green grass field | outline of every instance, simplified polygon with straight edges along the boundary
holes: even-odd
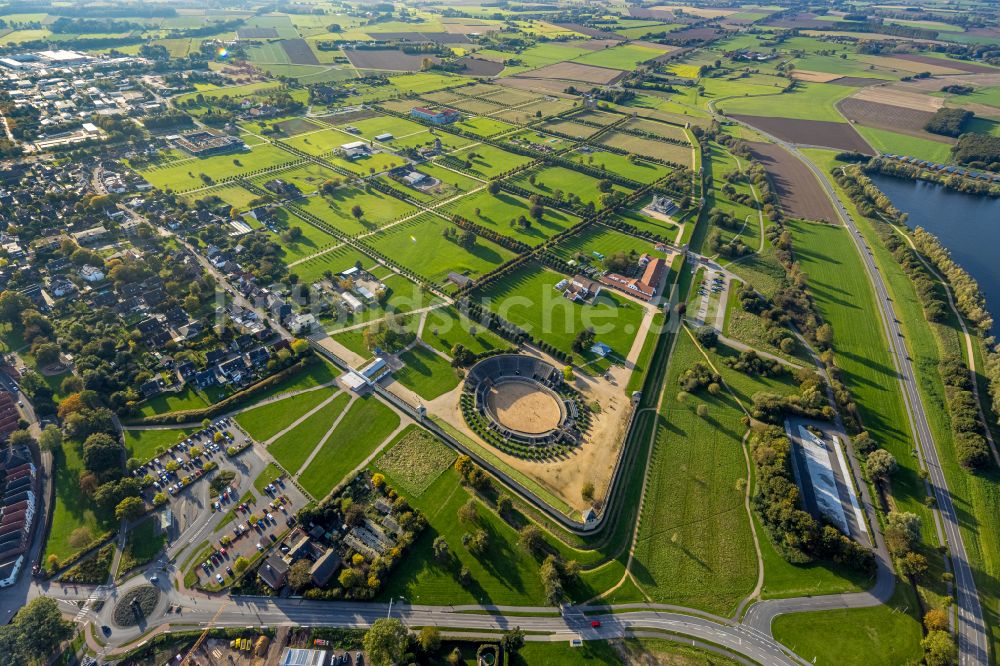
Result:
[[[572,214],[557,209],[546,208],[541,220],[534,220],[530,218],[531,205],[527,200],[519,196],[502,191],[495,196],[485,190],[468,195],[448,204],[443,208],[453,215],[459,215],[479,225],[496,230],[497,232],[533,246],[540,244],[552,236],[579,222],[579,218]],[[514,223],[522,216],[531,220],[531,226],[526,228]]]
[[[94,503],[80,490],[79,479],[84,469],[81,456],[82,443],[67,440],[59,449],[53,452],[53,470],[55,490],[55,502],[52,514],[50,533],[46,543],[43,560],[54,554],[60,562],[79,552],[88,545],[87,539],[76,540],[73,532],[85,528],[89,538],[95,540],[115,528],[117,524],[113,516],[102,513]]]
[[[135,458],[144,463],[156,456],[159,449],[165,449],[188,437],[194,431],[193,427],[188,429],[161,429],[139,430],[127,430],[123,432],[125,446],[128,452],[129,458]]]
[[[436,215],[426,213],[363,240],[366,244],[376,248],[397,263],[432,281],[443,282],[448,273],[452,271],[469,275],[482,274],[514,256],[510,251],[483,238],[477,238],[475,246],[470,249],[463,248],[454,241],[442,237],[444,230],[454,226]]]
[[[332,395],[334,389],[326,388],[307,392],[291,398],[286,398],[255,407],[236,416],[236,420],[247,433],[256,440],[262,442],[269,439]]]
[[[667,49],[660,50],[643,46],[625,45],[594,51],[577,58],[572,62],[614,69],[625,70],[632,70],[639,64],[663,54]]]
[[[213,184],[223,178],[232,176],[255,175],[257,171],[291,163],[299,159],[295,155],[271,145],[264,144],[256,146],[247,151],[201,158],[188,158],[138,171],[155,187],[181,192]]]
[[[459,382],[459,377],[448,361],[429,348],[418,344],[402,354],[399,359],[405,364],[403,368],[394,373],[395,380],[406,389],[415,393],[425,400],[432,400],[455,388]]]
[[[502,173],[532,161],[531,158],[508,152],[487,144],[481,144],[453,153],[453,157],[465,161],[471,162],[471,169],[483,177],[492,178]]]
[[[506,342],[487,328],[473,322],[452,307],[434,309],[428,313],[423,332],[423,340],[432,347],[450,355],[452,348],[459,343],[476,354],[495,349],[499,349],[509,346]]]
[[[654,257],[661,255],[655,252],[654,243],[610,228],[598,225],[591,225],[579,233],[566,239],[554,248],[553,252],[567,261],[574,260],[577,254],[583,255],[586,262],[600,267],[601,263],[594,253],[609,256],[620,251],[627,253],[634,251],[639,254],[647,253]]]
[[[736,114],[785,118],[828,121],[843,123],[847,122],[834,107],[835,103],[853,93],[856,89],[851,87],[832,84],[812,83],[800,83],[795,90],[778,96],[743,97],[725,100],[716,105],[728,114]]]
[[[569,153],[567,157],[581,164],[591,166],[646,184],[651,183],[666,175],[671,171],[668,167],[636,158],[631,159],[627,156],[600,150],[588,153],[576,152]]]
[[[543,339],[566,352],[571,352],[572,343],[577,334],[589,326],[594,328],[597,340],[608,345],[618,354],[623,356],[628,353],[642,318],[642,307],[609,289],[604,289],[593,304],[578,304],[565,299],[553,287],[563,276],[531,261],[489,285],[480,296],[489,299],[492,308],[513,323],[525,329],[534,337]]]
[[[482,116],[469,118],[456,122],[451,126],[482,137],[488,138],[500,133],[515,129],[515,125],[499,120]]]
[[[837,610],[779,615],[773,622],[773,636],[808,662],[823,666],[870,663],[887,664],[918,663],[923,655],[919,643],[922,637],[922,630],[919,622],[912,615],[918,602],[904,583],[897,587],[896,593],[888,606],[882,605],[871,608]]]
[[[351,400],[351,395],[342,392],[337,397],[270,444],[268,450],[285,470],[294,475],[326,434]]]
[[[561,166],[549,166],[518,174],[511,182],[536,194],[557,198],[564,199],[571,193],[579,197],[584,204],[593,203],[599,208],[603,194],[599,189],[600,179]],[[614,191],[628,194],[630,190],[619,185],[613,185]],[[534,183],[528,180],[534,175]]]
[[[881,129],[873,128],[855,124],[854,127],[863,138],[873,147],[882,152],[910,156],[925,160],[943,163],[951,163],[950,144],[921,138]]]
[[[299,477],[299,483],[316,499],[323,498],[348,474],[367,459],[375,450],[399,425],[400,420],[396,413],[380,400],[370,396],[355,400],[320,451]]]
[[[740,421],[744,413],[725,390],[715,397],[705,391],[689,396],[683,404],[676,401],[679,374],[703,358],[686,332],[681,330],[671,359],[657,439],[648,474],[646,501],[635,547],[635,575],[640,586],[654,601],[680,604],[722,614],[730,613],[739,601],[752,590],[757,574],[749,519],[743,505],[743,492],[736,482],[747,477],[747,469],[740,442],[746,428]],[[708,405],[708,416],[702,419],[694,411],[699,403]]]
[[[178,392],[164,393],[142,402],[139,408],[141,416],[148,416],[176,411],[202,408],[209,405],[210,401],[205,394],[197,392],[189,386]]]

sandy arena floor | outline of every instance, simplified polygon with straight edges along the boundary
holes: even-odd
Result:
[[[559,426],[562,415],[562,411],[555,398],[550,394],[526,381],[509,380],[493,386],[486,398],[488,407],[496,416],[498,422],[509,429],[528,434],[538,434],[547,432]]]

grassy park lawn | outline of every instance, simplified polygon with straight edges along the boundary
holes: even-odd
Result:
[[[452,271],[472,276],[483,273],[512,258],[513,254],[503,247],[478,236],[475,245],[470,249],[463,248],[454,241],[444,238],[442,233],[448,228],[457,228],[447,221],[428,213],[419,216],[365,239],[365,243],[378,250],[398,264],[432,281],[443,282],[448,273]]]
[[[643,512],[635,552],[637,566],[633,569],[641,588],[656,602],[680,604],[726,615],[753,589],[757,568],[749,519],[743,505],[744,492],[736,483],[747,476],[747,469],[740,443],[746,427],[741,422],[744,413],[727,390],[715,396],[703,390],[679,403],[676,398],[680,373],[704,358],[686,331],[681,330],[671,359],[659,430],[654,449],[646,493],[647,504]],[[699,417],[695,411],[698,404],[707,404],[708,417]],[[729,370],[725,378],[738,374]]]
[[[203,408],[212,403],[204,393],[195,391],[192,387],[186,386],[183,390],[176,392],[167,392],[143,401],[139,407],[140,414],[145,417],[170,412]]]
[[[118,571],[120,573],[125,573],[134,568],[152,561],[163,548],[165,543],[165,537],[160,530],[156,516],[147,519],[132,527],[128,532]]]
[[[800,82],[792,92],[782,93],[778,96],[741,97],[722,101],[717,105],[728,114],[736,114],[837,122],[842,123],[847,122],[834,107],[835,103],[855,92],[856,88],[832,84]]]
[[[513,223],[522,216],[529,219],[531,206],[527,200],[511,193],[502,191],[495,195],[483,190],[449,203],[445,207],[450,214],[459,215],[479,225],[495,229],[497,232],[533,246],[579,222],[579,218],[570,213],[552,208],[546,208],[541,220],[531,220],[531,227],[525,228]]]
[[[386,474],[388,484],[403,492],[411,505],[421,511],[428,521],[428,525],[396,568],[381,590],[380,598],[404,596],[415,603],[438,604],[486,603],[507,604],[544,604],[544,593],[538,573],[539,563],[517,544],[518,533],[478,500],[474,500],[478,510],[478,517],[474,525],[463,524],[456,519],[458,509],[473,497],[459,482],[459,474],[450,468],[446,469],[420,494],[405,491],[410,479],[403,475],[398,479],[392,471],[397,466],[391,463],[382,468],[378,458],[373,468]],[[477,529],[485,529],[490,544],[483,556],[475,556],[462,546],[462,534]],[[454,561],[445,565],[433,556],[432,543],[439,536],[443,537],[454,555]],[[473,582],[463,587],[456,578],[461,565],[468,567]],[[414,463],[421,468],[427,463]]]
[[[917,600],[905,584],[899,586],[890,604],[861,609],[843,609],[782,615],[775,618],[773,625],[774,637],[808,662],[823,666],[838,666],[842,664],[863,663],[898,664],[919,662],[922,656],[920,645],[922,634],[920,622],[911,615],[917,607]]]
[[[351,399],[350,394],[342,393],[327,404],[270,444],[268,450],[280,464],[291,474],[295,474],[329,430]]]
[[[639,254],[647,253],[654,257],[658,256],[651,241],[626,234],[610,228],[597,225],[591,225],[579,233],[566,239],[553,248],[553,252],[566,261],[575,259],[577,254],[583,255],[586,263],[590,263],[600,267],[602,262],[594,254],[609,256],[620,251],[627,253],[633,251]]]
[[[286,398],[255,407],[236,416],[236,421],[251,437],[260,442],[266,441],[285,428],[293,422],[331,396],[335,389],[318,389],[290,398]]]
[[[287,219],[288,228],[296,227],[303,233],[295,240],[287,241],[279,235],[273,237],[274,241],[283,247],[284,253],[283,259],[288,263],[310,256],[322,250],[340,243],[340,240],[317,227],[283,210],[279,209],[274,217]]]
[[[519,174],[513,179],[513,183],[530,191],[545,196],[554,197],[558,191],[564,199],[570,194],[578,196],[584,204],[593,203],[599,207],[603,194],[599,189],[600,179],[572,170],[558,166],[546,167],[526,173]],[[613,185],[614,191],[629,193],[628,189],[618,185]],[[529,179],[534,175],[534,183]]]
[[[459,378],[455,370],[446,359],[427,347],[417,344],[401,355],[400,359],[405,365],[402,369],[394,373],[395,380],[403,387],[415,393],[425,400],[432,400],[453,389],[459,384]]]
[[[199,192],[186,198],[192,205],[196,201],[209,196],[216,196],[226,203],[240,210],[244,211],[250,208],[250,203],[259,198],[257,194],[251,192],[240,185],[222,185],[203,192]],[[245,220],[252,225],[253,220]]]
[[[486,144],[480,144],[453,153],[452,157],[460,160],[469,162],[471,170],[483,177],[492,178],[500,174],[532,161],[532,158],[508,152],[494,146]]]
[[[157,451],[165,449],[188,437],[196,429],[192,428],[184,429],[124,430],[124,442],[130,458],[135,458],[145,463],[158,455]]]
[[[453,127],[486,138],[491,137],[497,134],[514,129],[516,126],[503,121],[487,117],[480,116],[464,119],[453,124]]]
[[[432,347],[449,355],[456,344],[460,344],[477,354],[508,346],[506,342],[487,328],[469,319],[452,307],[446,307],[428,311],[423,332],[423,340]]]
[[[61,563],[87,546],[86,539],[77,540],[74,535],[75,531],[85,527],[91,540],[95,540],[117,527],[113,515],[103,515],[90,498],[80,490],[79,479],[83,471],[82,455],[82,443],[68,440],[60,448],[53,452],[53,461],[55,493],[55,500],[50,531],[45,549],[44,560],[54,554]]]
[[[587,153],[574,151],[566,156],[576,162],[601,169],[645,184],[651,183],[670,173],[671,169],[662,165],[637,158],[601,150],[597,150]]]
[[[344,187],[336,189],[331,195],[315,196],[297,200],[295,206],[315,216],[343,233],[353,235],[374,229],[416,211],[413,206],[395,197],[376,190],[365,190]],[[360,206],[362,214],[360,218],[356,218],[352,212],[354,206]]]
[[[299,475],[299,483],[316,499],[323,498],[346,476],[365,461],[375,450],[399,425],[400,419],[394,411],[376,397],[368,396],[354,401],[329,438],[306,469]]]
[[[258,493],[264,493],[264,489],[268,484],[272,483],[284,473],[282,469],[273,463],[269,463],[265,469],[260,473],[254,481],[254,486]]]
[[[180,192],[210,185],[226,177],[254,175],[261,170],[291,163],[300,159],[293,154],[272,145],[263,144],[254,147],[247,151],[200,158],[189,158],[163,164],[140,170],[139,173],[155,187]]]
[[[604,289],[593,304],[578,304],[565,299],[554,287],[564,276],[534,262],[528,262],[491,284],[480,295],[487,298],[505,318],[529,332],[533,337],[540,338],[567,352],[571,352],[572,343],[577,334],[589,326],[595,329],[597,340],[608,345],[619,355],[627,355],[642,318],[643,307],[608,289]]]

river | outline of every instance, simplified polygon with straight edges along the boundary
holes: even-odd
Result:
[[[869,176],[901,212],[908,213],[908,225],[912,228],[919,226],[934,234],[950,252],[953,259],[959,264],[978,282],[985,297],[989,311],[1000,323],[1000,263],[997,259],[996,248],[1000,246],[1000,199],[957,192],[933,183],[906,179],[874,173]]]

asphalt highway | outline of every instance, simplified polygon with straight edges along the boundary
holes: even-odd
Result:
[[[831,184],[818,167],[799,152],[794,146],[771,137],[775,141],[804,162],[816,176],[833,202],[839,215],[847,228],[861,256],[875,293],[883,325],[904,398],[918,450],[929,476],[928,481],[937,503],[940,526],[950,553],[954,576],[955,596],[958,618],[956,630],[961,665],[988,664],[987,638],[982,609],[960,530],[955,509],[940,462],[923,403],[917,387],[911,360],[903,342],[904,336],[883,278],[865,241],[851,216],[835,194]]]

